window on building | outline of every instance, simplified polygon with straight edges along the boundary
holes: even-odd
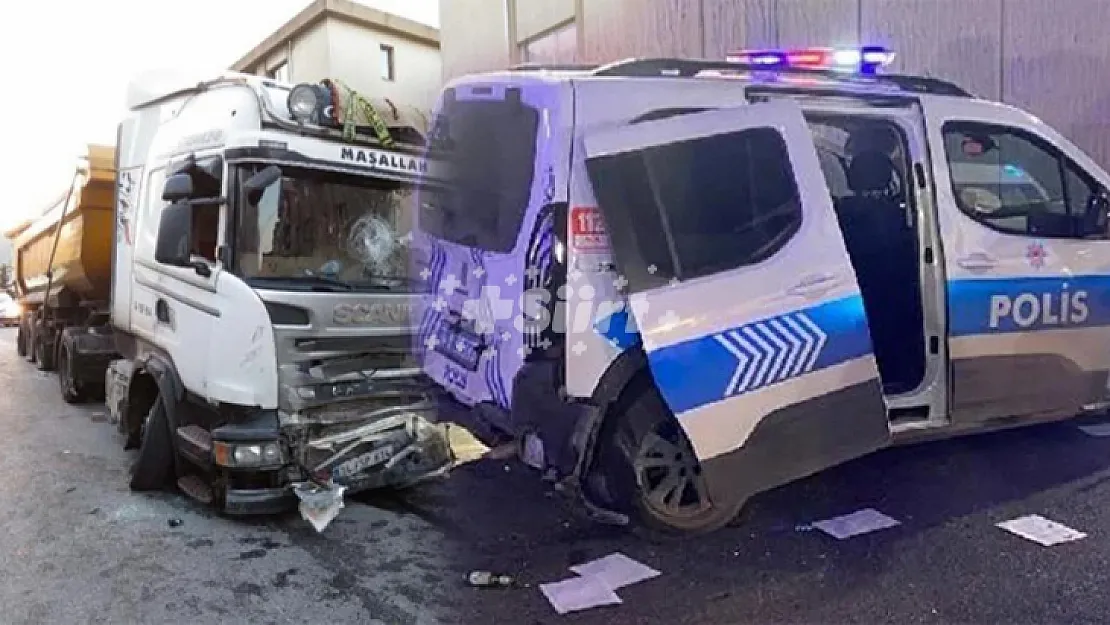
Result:
[[[1101,198],[1103,190],[1085,171],[1065,157],[1062,152],[1042,139],[1020,129],[974,122],[950,122],[944,126],[945,148],[956,202],[963,212],[980,223],[1005,233],[1039,237],[1070,238],[1102,238],[1104,234]]]
[[[383,80],[392,81],[396,80],[395,59],[395,51],[392,45],[380,44],[381,68],[381,76]]]
[[[286,83],[290,83],[289,67],[287,61],[282,61],[276,65],[267,72],[268,77],[278,82]]]
[[[575,21],[571,21],[523,42],[520,46],[522,61],[526,63],[545,64],[563,64],[577,62],[577,27]]]
[[[651,147],[646,149],[590,159],[588,173],[606,218],[617,217],[608,229],[615,250],[627,249],[626,258],[639,258],[644,267],[654,267],[648,280],[663,283],[672,278],[686,280],[757,263],[775,254],[798,230],[802,217],[801,204],[786,146],[779,132],[769,128],[756,128]],[[650,286],[631,284],[633,291]]]

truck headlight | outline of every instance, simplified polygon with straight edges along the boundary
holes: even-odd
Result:
[[[290,112],[297,121],[304,122],[316,121],[318,112],[321,108],[322,100],[319,88],[315,85],[309,84],[300,84],[293,87],[288,96],[287,105]]]
[[[237,443],[215,442],[213,448],[215,463],[221,466],[235,468],[277,466],[284,464],[284,460],[280,444],[275,441],[271,442]]]

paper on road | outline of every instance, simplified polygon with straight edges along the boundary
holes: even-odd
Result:
[[[858,535],[892,527],[900,525],[899,521],[870,508],[849,514],[813,523],[814,527],[836,538],[841,540]]]
[[[620,553],[614,553],[602,558],[571,567],[570,570],[582,576],[595,578],[602,582],[609,588],[614,590],[659,576],[660,572]]]
[[[1092,424],[1079,426],[1079,429],[1090,436],[1099,437],[1103,437],[1110,436],[1110,423],[1094,423]]]
[[[1084,538],[1086,534],[1073,529],[1061,524],[1038,515],[1030,515],[999,523],[996,526],[1012,533],[1045,546],[1051,546]]]
[[[559,615],[600,606],[622,604],[620,597],[609,587],[603,582],[593,577],[581,576],[566,579],[558,582],[549,583],[540,585],[540,589]]]

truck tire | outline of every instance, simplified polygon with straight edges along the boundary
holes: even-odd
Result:
[[[708,533],[724,527],[739,514],[740,504],[723,508],[709,499],[701,468],[683,429],[667,407],[649,375],[640,375],[631,382],[606,419],[599,436],[595,469],[604,485],[605,496],[614,507],[630,516],[633,531],[651,541],[663,541]]]
[[[63,400],[71,404],[77,404],[84,403],[89,398],[86,389],[76,379],[73,361],[71,357],[70,347],[63,339],[59,346],[57,360],[58,377],[60,390]]]
[[[26,352],[25,357],[28,362],[35,363],[36,361],[36,352],[35,345],[37,340],[34,322],[35,321],[31,320],[27,322],[25,335],[26,343]]]
[[[174,451],[167,413],[160,395],[152,405],[142,425],[141,442],[137,457],[131,468],[130,488],[134,491],[153,491],[166,489],[169,485],[174,472]]]
[[[40,332],[36,332],[36,338],[34,342],[35,354],[35,361],[40,371],[53,371],[55,367],[55,351],[53,341],[47,346],[47,341],[43,338],[39,338]]]
[[[22,318],[21,318],[18,324],[17,335],[16,339],[17,353],[21,358],[26,358],[28,353],[26,324]]]

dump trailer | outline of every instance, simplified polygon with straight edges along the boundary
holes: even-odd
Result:
[[[409,486],[447,473],[455,461],[444,428],[434,422],[439,389],[421,371],[413,341],[418,331],[414,309],[427,287],[409,276],[408,241],[414,191],[419,180],[436,175],[423,146],[429,118],[423,112],[357,93],[337,79],[293,86],[239,73],[200,78],[159,72],[134,80],[127,94],[129,113],[119,127],[116,148],[91,148],[69,192],[40,217],[7,233],[16,243],[18,290],[27,312],[20,326],[20,349],[44,369],[58,368],[62,395],[73,403],[103,391],[109,416],[137,457],[130,472],[132,490],[177,489],[228,514],[274,513],[297,503],[314,524],[335,514],[344,494],[373,488]]]
[[[19,353],[45,371],[58,368],[63,397],[70,403],[103,393],[105,368],[116,355],[113,336],[108,324],[111,281],[112,237],[114,227],[115,149],[109,146],[90,145],[78,163],[70,185],[39,216],[26,220],[4,234],[12,242],[15,288],[22,313],[18,326],[17,347]]]

